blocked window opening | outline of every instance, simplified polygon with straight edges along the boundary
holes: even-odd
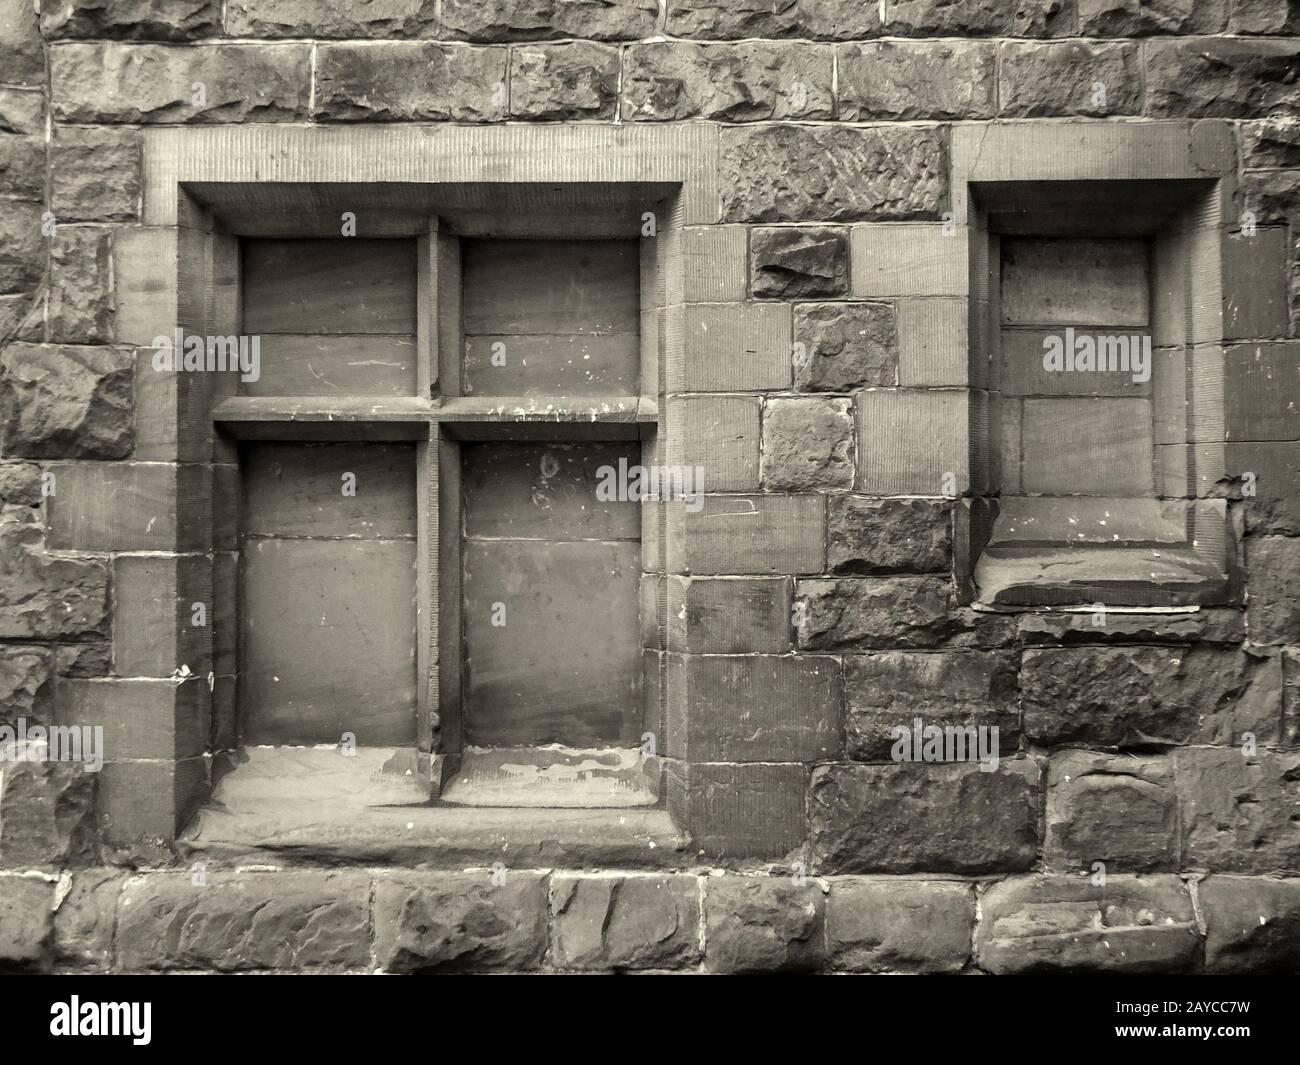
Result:
[[[1036,606],[1180,607],[1224,601],[1233,594],[1227,509],[1206,478],[1223,458],[1197,441],[1214,433],[1210,415],[1221,403],[1221,374],[1214,375],[1208,314],[1217,264],[1217,187],[1212,181],[1129,181],[998,182],[973,186],[979,254],[987,263],[988,326],[982,337],[989,370],[994,497],[985,511],[976,505],[974,592],[983,605],[1012,609]]]
[[[1150,320],[1150,244],[1144,240],[1004,237],[1000,243],[1000,373],[1004,443],[1003,494],[1151,497],[1154,493],[1152,374],[1154,366]]]
[[[416,729],[416,531],[415,454],[412,445],[251,443],[243,447],[244,520],[241,540],[243,623],[240,692],[246,742],[253,745],[340,744],[375,747],[413,743]]]
[[[463,307],[462,389],[466,396],[501,396],[500,421],[478,426],[480,439],[460,444],[461,659],[460,770],[442,791],[442,802],[461,805],[544,806],[630,806],[656,803],[658,784],[639,749],[642,726],[639,590],[643,568],[639,501],[617,491],[618,475],[640,464],[641,446],[636,440],[578,439],[557,426],[545,441],[519,438],[518,411],[592,401],[594,410],[610,398],[636,395],[640,387],[639,248],[635,240],[461,240]]]

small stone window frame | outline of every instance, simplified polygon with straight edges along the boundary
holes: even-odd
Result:
[[[965,232],[969,252],[970,498],[962,502],[958,578],[964,601],[1000,610],[1051,608],[1187,608],[1240,602],[1239,534],[1226,503],[1231,478],[1224,450],[1232,431],[1231,380],[1225,389],[1225,354],[1234,341],[1286,336],[1286,317],[1254,303],[1249,292],[1256,279],[1283,268],[1286,240],[1266,230],[1243,237],[1237,202],[1237,160],[1231,123],[1207,120],[1196,122],[1026,122],[955,126],[952,137],[952,220]],[[997,347],[997,243],[1000,232],[1039,236],[1142,236],[1154,241],[1153,324],[1157,372],[1164,380],[1154,393],[1156,420],[1164,435],[1156,437],[1156,493],[1148,506],[1130,508],[1126,545],[1071,544],[1053,499],[1022,496],[1002,501],[1001,403],[994,358]],[[1011,512],[1014,520],[999,527],[999,514]]]
[[[458,447],[465,440],[640,439],[647,463],[664,447],[662,325],[667,309],[683,303],[693,256],[689,227],[719,223],[718,131],[707,127],[439,127],[362,125],[340,129],[268,126],[157,129],[145,131],[143,223],[115,249],[120,341],[144,348],[179,326],[188,333],[227,335],[237,331],[241,237],[339,237],[343,211],[354,212],[358,237],[417,237],[419,378],[415,396],[325,403],[237,395],[237,374],[143,374],[137,401],[142,415],[138,458],[174,466],[179,510],[198,515],[179,550],[197,556],[179,596],[212,601],[212,612],[232,632],[237,583],[221,555],[238,550],[239,440],[395,440],[416,442],[419,522],[418,741],[414,751],[382,768],[429,775],[434,793],[458,752],[458,567],[446,563],[458,543]],[[170,794],[153,797],[147,815],[118,818],[118,838],[185,835],[187,850],[220,855],[292,851],[297,856],[467,861],[467,853],[509,860],[512,850],[535,855],[539,842],[578,861],[671,855],[682,841],[663,806],[638,810],[453,810],[406,805],[366,807],[347,823],[328,824],[311,815],[313,788],[335,790],[347,781],[308,771],[301,781],[302,823],[282,813],[296,783],[279,779],[284,764],[251,775],[253,787],[281,787],[261,818],[201,806],[222,776],[257,765],[240,750],[235,726],[236,649],[219,627],[205,706],[214,739],[204,758],[177,748]],[[641,239],[642,366],[639,395],[567,404],[540,399],[505,422],[500,398],[461,395],[458,261],[447,228],[470,238],[643,237],[649,223],[654,239]],[[664,573],[663,508],[644,507],[644,571]],[[643,629],[664,632],[663,605],[653,594],[643,605]],[[662,655],[655,656],[648,690],[656,712],[663,706]]]

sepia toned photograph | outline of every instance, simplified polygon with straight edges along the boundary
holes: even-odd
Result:
[[[173,977],[185,975],[862,975],[1094,977],[1076,1019],[1112,1042],[1249,1040],[1285,1023],[1284,985],[1224,977],[1300,975],[1300,0],[0,0],[0,974],[33,977],[28,1037],[164,1047],[190,1010]],[[918,1002],[1008,1001],[1000,983],[884,983],[878,1010],[925,1024]],[[1036,980],[1012,988],[1042,1022],[1066,985]],[[216,1000],[267,1009],[262,983],[221,981]]]

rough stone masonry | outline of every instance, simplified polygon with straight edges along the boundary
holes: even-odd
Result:
[[[103,725],[108,760],[99,774],[67,761],[0,761],[0,971],[658,971],[931,973],[1300,971],[1300,3],[1288,0],[311,0],[0,0],[0,726]],[[195,461],[157,429],[160,398],[128,264],[161,235],[145,217],[147,137],[162,129],[529,126],[702,129],[717,142],[716,193],[680,232],[692,263],[665,317],[684,349],[661,390],[672,451],[710,471],[705,505],[668,536],[665,566],[645,584],[651,615],[643,644],[664,687],[669,835],[622,834],[596,811],[568,812],[564,839],[541,818],[410,841],[401,829],[277,849],[271,830],[245,847],[198,847],[186,825],[239,741],[230,729],[237,619],[228,605],[201,638],[188,625],[191,590],[234,578],[227,533],[195,534],[226,465]],[[1017,433],[998,429],[1010,390],[967,366],[998,320],[971,274],[965,205],[983,194],[952,175],[971,137],[1071,136],[1079,151],[998,154],[1009,182],[1077,164],[1079,181],[1104,182],[1175,155],[1224,191],[1216,213],[1187,226],[1175,266],[1210,232],[1223,241],[1214,297],[1172,317],[1218,335],[1156,340],[1157,373],[1178,359],[1174,391],[1140,401],[1196,416],[1173,428],[1160,415],[1140,445],[1220,523],[1228,591],[1156,610],[980,609],[970,579],[1000,493],[981,465],[1037,462],[1029,399]],[[999,764],[894,760],[891,727],[916,720],[999,729]],[[1031,588],[1071,562],[1056,555],[1024,583]],[[1156,150],[1113,147],[1167,129]],[[1171,535],[1122,534],[1133,545],[1182,542]],[[1153,319],[1183,283],[1152,294]]]

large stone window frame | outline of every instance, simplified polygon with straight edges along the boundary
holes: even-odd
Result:
[[[1240,602],[1239,531],[1233,528],[1223,488],[1232,476],[1225,459],[1225,347],[1236,339],[1255,339],[1248,316],[1233,315],[1249,273],[1240,245],[1231,243],[1238,226],[1235,141],[1230,122],[1207,120],[1196,122],[1034,122],[958,125],[952,130],[952,216],[967,244],[969,266],[970,498],[963,504],[958,579],[963,600],[996,609],[1075,608],[1185,608]],[[1115,555],[1104,548],[1071,545],[1050,498],[1015,497],[1013,524],[1023,539],[1006,538],[999,530],[1002,449],[998,384],[995,375],[997,241],[1010,216],[1016,234],[1143,236],[1154,242],[1153,317],[1156,372],[1163,380],[1152,398],[1164,437],[1156,437],[1156,493],[1129,531],[1135,560],[1161,556],[1146,579],[1115,579]],[[1261,252],[1255,271],[1272,265]]]
[[[237,332],[239,239],[243,237],[339,237],[343,211],[355,213],[357,237],[415,236],[419,241],[418,376],[416,396],[323,404],[237,395],[235,374],[145,374],[139,386],[143,430],[137,456],[175,465],[179,509],[204,512],[182,549],[204,558],[177,597],[211,600],[213,617],[231,618],[236,610],[236,573],[221,560],[236,550],[239,440],[403,440],[417,443],[419,512],[418,763],[406,758],[385,768],[427,772],[435,789],[459,751],[458,541],[458,446],[465,440],[640,439],[644,461],[653,461],[663,445],[661,327],[667,308],[683,303],[692,257],[710,253],[691,239],[690,226],[719,223],[718,133],[710,127],[237,127],[145,131],[143,226],[116,251],[121,341],[144,347],[177,327],[202,336]],[[642,236],[642,368],[640,394],[610,401],[530,402],[502,421],[502,398],[461,395],[458,265],[448,225],[460,236],[521,237]],[[464,860],[465,852],[509,858],[512,845],[530,854],[540,842],[580,860],[669,858],[681,841],[665,810],[460,811],[402,805],[358,808],[346,824],[311,816],[312,796],[349,788],[338,767],[302,778],[303,822],[295,827],[279,811],[267,821],[199,808],[223,774],[246,775],[253,790],[282,784],[283,763],[258,773],[233,732],[237,649],[217,646],[204,710],[214,721],[210,774],[195,772],[193,751],[177,749],[172,794],[153,800],[147,829],[169,838],[190,823],[189,849],[224,854],[271,848],[302,855]],[[645,507],[642,538],[646,572],[664,573],[663,508]],[[663,704],[662,655],[654,654],[646,689],[656,712]],[[643,627],[663,632],[661,596],[643,596]],[[122,822],[119,836],[137,834],[142,825]],[[653,212],[653,236],[645,240],[646,210]],[[370,762],[350,772],[373,777]]]

